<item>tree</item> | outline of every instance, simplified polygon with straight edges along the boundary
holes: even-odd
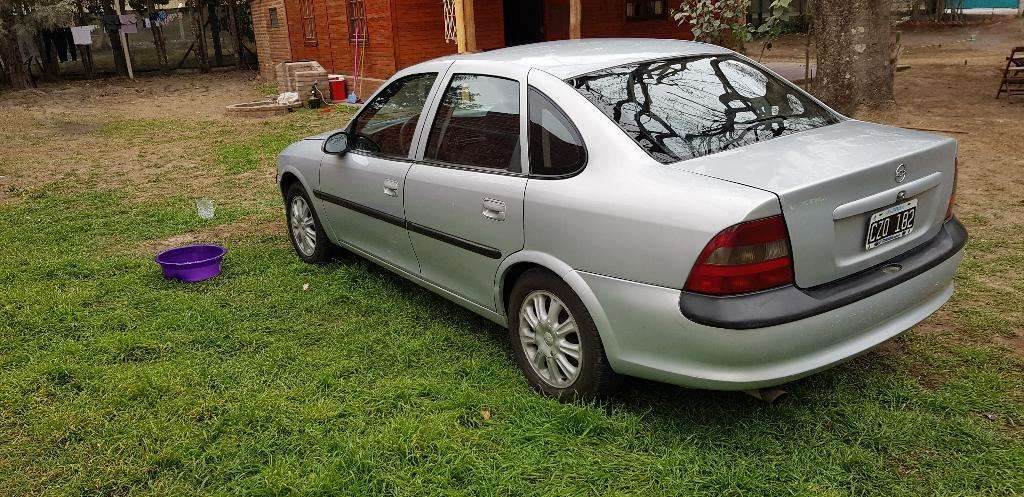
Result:
[[[168,72],[168,64],[166,43],[162,28],[157,22],[150,22],[150,28],[156,55],[157,66],[164,72]],[[129,0],[129,4],[136,13],[155,21],[155,15],[158,11],[155,0]]]
[[[812,89],[816,96],[835,109],[845,114],[853,113],[859,107],[883,107],[893,103],[893,68],[890,62],[891,13],[889,0],[811,0],[810,5],[813,16],[813,35],[816,51],[816,73]]]
[[[0,0],[0,58],[7,73],[7,78],[12,87],[16,89],[28,88],[32,85],[31,76],[23,52],[32,51],[32,47],[24,45],[30,43],[36,45],[35,51],[44,51],[49,50],[39,35],[39,31],[67,25],[73,17],[74,5],[72,0]],[[47,65],[48,72],[54,72],[53,65]]]
[[[193,27],[194,41],[194,51],[200,71],[207,72],[210,70],[210,64],[207,45],[206,32],[206,26],[207,22],[204,10],[206,10],[206,0],[190,0],[186,3],[189,7],[191,12],[191,18]]]
[[[809,0],[809,6],[814,28],[812,36],[816,49],[816,73],[812,90],[816,96],[832,107],[847,115],[862,106],[879,107],[893,103],[893,77],[894,67],[891,61],[891,0]],[[682,0],[673,15],[680,25],[688,24],[696,40],[736,47],[756,35],[775,36],[781,31],[782,22],[792,15],[791,0],[774,0],[771,5],[771,16],[756,29],[750,29],[745,20],[751,0]]]
[[[9,13],[4,9],[0,13],[0,59],[6,71],[6,78],[13,89],[29,88],[32,84],[26,65],[22,59],[14,23]]]
[[[792,0],[773,0],[770,4],[770,13],[757,28],[751,29],[746,20],[751,4],[750,0],[682,0],[678,8],[673,10],[672,15],[679,25],[689,25],[694,40],[741,49],[744,43],[752,40],[754,36],[771,38],[779,35],[785,22],[791,18],[793,13]]]

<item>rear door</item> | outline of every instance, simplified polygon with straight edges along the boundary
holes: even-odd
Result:
[[[480,61],[457,61],[453,65],[418,145],[417,159],[406,179],[406,210],[410,235],[424,278],[487,309],[496,309],[493,291],[496,272],[502,258],[524,247],[523,200],[527,179],[524,169],[527,160],[525,150],[526,70]]]
[[[322,160],[320,172],[320,189],[315,193],[322,203],[329,227],[337,238],[397,267],[414,273],[418,271],[418,264],[405,228],[405,208],[403,195],[406,177],[412,162],[411,155],[417,130],[423,121],[423,111],[432,90],[440,81],[449,63],[439,63],[435,71],[417,72],[400,77],[376,94],[364,107],[350,125],[350,150],[342,156],[328,155]]]

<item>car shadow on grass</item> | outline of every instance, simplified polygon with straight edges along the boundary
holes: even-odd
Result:
[[[826,390],[837,370],[828,370],[816,375],[778,386],[787,393],[772,402],[759,399],[740,391],[719,391],[690,388],[632,377],[622,377],[621,385],[609,396],[601,400],[586,402],[599,407],[610,413],[617,411],[629,411],[655,417],[665,416],[677,421],[688,419],[694,422],[740,423],[754,415],[795,408],[813,403],[813,399],[802,394],[807,390],[816,391]],[[347,250],[339,249],[333,255],[333,264],[357,265],[363,268],[372,276],[385,279],[401,290],[401,296],[416,303],[426,313],[424,318],[443,321],[455,326],[476,332],[475,339],[481,340],[487,347],[502,350],[508,369],[518,372],[505,329],[470,311]],[[523,378],[523,387],[529,388]]]

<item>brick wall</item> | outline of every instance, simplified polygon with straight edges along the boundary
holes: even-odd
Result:
[[[286,19],[285,4],[284,0],[250,0],[253,28],[259,66],[260,77],[267,81],[273,81],[275,77],[275,66],[279,63],[291,60],[292,56],[288,33],[289,31]],[[278,21],[277,28],[271,27],[269,12],[271,8],[276,8]]]

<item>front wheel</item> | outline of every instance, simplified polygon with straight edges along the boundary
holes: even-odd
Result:
[[[325,263],[329,258],[330,243],[313,207],[312,203],[300,183],[296,182],[290,185],[285,193],[286,213],[290,236],[293,247],[299,257],[307,263]]]
[[[516,361],[531,385],[539,392],[563,400],[600,397],[610,392],[617,382],[618,376],[611,370],[595,325],[579,297],[565,282],[550,272],[533,268],[522,275],[513,287],[508,310],[508,331]]]

